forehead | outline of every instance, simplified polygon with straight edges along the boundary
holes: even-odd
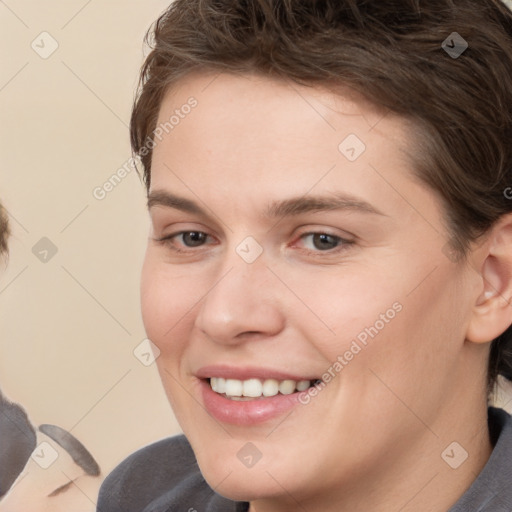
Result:
[[[386,109],[369,101],[365,96],[351,87],[326,83],[304,86],[283,78],[273,78],[257,73],[235,74],[210,71],[190,73],[174,84],[165,94],[160,109],[157,125],[164,125],[172,114],[184,107],[191,98],[197,100],[200,112],[205,114],[206,110],[215,115],[219,125],[236,111],[254,114],[252,118],[246,119],[247,123],[256,121],[263,113],[266,117],[266,123],[269,127],[277,121],[291,121],[305,115],[310,117],[310,123],[316,121],[320,129],[334,131],[340,128],[340,114],[351,118],[351,123],[362,132],[376,126],[384,118],[395,125],[406,124],[405,120],[393,115]],[[205,120],[204,116],[195,116]]]
[[[194,130],[196,147],[202,147],[211,153],[220,146],[238,146],[248,151],[250,139],[255,141],[254,148],[262,148],[258,144],[264,142],[285,150],[293,148],[293,143],[306,138],[310,143],[301,148],[305,150],[312,145],[317,146],[322,139],[332,148],[334,143],[350,132],[366,142],[373,143],[384,136],[392,137],[402,145],[406,144],[406,121],[373,104],[354,89],[324,85],[306,86],[299,85],[289,80],[271,78],[254,73],[241,75],[205,71],[189,73],[170,88],[164,96],[159,112],[157,127],[167,143],[177,146]],[[158,155],[162,146],[159,137],[154,153]],[[338,152],[338,143],[333,147]],[[234,135],[226,139],[225,134]],[[193,108],[188,105],[195,104]]]
[[[237,75],[211,72],[191,74],[179,81],[165,96],[160,109],[157,127],[164,127],[153,151],[151,189],[177,189],[188,192],[214,193],[221,200],[233,202],[238,198],[271,198],[277,195],[298,195],[310,192],[341,191],[367,198],[370,202],[400,206],[401,196],[415,194],[419,185],[423,194],[431,195],[424,187],[413,181],[409,155],[411,151],[410,122],[374,105],[352,89],[339,89],[335,92],[328,86],[309,87],[257,75]]]

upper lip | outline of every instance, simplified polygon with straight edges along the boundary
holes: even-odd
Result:
[[[319,377],[304,375],[298,375],[266,367],[258,367],[250,366],[238,367],[226,365],[209,365],[200,368],[196,373],[196,377],[203,379],[214,377],[229,378],[239,380],[246,380],[254,378],[265,379],[288,380],[298,381],[305,380],[315,380]]]

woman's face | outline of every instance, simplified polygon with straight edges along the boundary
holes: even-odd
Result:
[[[464,340],[477,283],[468,267],[453,263],[446,248],[447,237],[437,196],[412,178],[412,165],[406,153],[409,129],[404,120],[378,111],[362,100],[254,76],[198,74],[185,78],[166,97],[161,108],[154,148],[149,205],[152,225],[142,276],[143,317],[148,336],[159,349],[158,368],[173,410],[192,446],[205,479],[220,494],[239,500],[284,496],[299,500],[336,488],[355,491],[372,480],[372,475],[410,470],[415,465],[411,447],[437,443],[432,463],[446,466],[439,454],[453,439],[443,431],[456,415],[462,394],[484,384],[484,374],[470,377],[483,358]],[[210,377],[232,380],[218,390],[230,394],[276,395],[239,400],[211,390]],[[299,389],[318,379],[323,381],[307,391],[288,393],[297,387],[285,380],[303,381]]]

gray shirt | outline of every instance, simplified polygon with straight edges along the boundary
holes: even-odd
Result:
[[[172,512],[176,511],[219,512],[247,512],[250,505],[246,502],[235,502],[227,499],[214,492],[208,485],[201,474],[191,447],[184,435],[178,435],[155,443],[136,452],[123,461],[105,480],[100,490],[97,512]],[[512,512],[512,418],[505,410],[489,407],[489,430],[491,442],[494,448],[489,460],[475,481],[459,500],[448,512]]]
[[[36,447],[36,432],[23,408],[4,397],[0,390],[0,499],[7,493],[24,468],[31,454]]]

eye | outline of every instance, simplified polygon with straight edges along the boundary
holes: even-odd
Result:
[[[210,235],[200,231],[180,231],[182,232],[175,233],[155,240],[168,246],[173,250],[177,252],[188,252],[175,246],[174,239],[181,237],[183,245],[187,248],[192,248],[201,246]]]
[[[307,252],[311,252],[315,253],[322,252],[338,252],[345,249],[355,242],[350,241],[338,236],[323,232],[312,232],[310,233],[306,233],[300,236],[299,240],[306,240],[309,238],[310,242],[309,247],[306,247]]]
[[[301,235],[298,240],[305,241],[309,240],[310,243],[305,243],[304,250],[308,253],[317,254],[323,252],[327,252],[330,254],[337,253],[348,248],[354,242],[326,232],[309,232]],[[172,250],[179,253],[194,252],[193,249],[204,245],[210,237],[207,233],[199,231],[180,231],[155,240],[167,246]],[[181,239],[181,244],[176,244],[177,239]],[[179,247],[184,245],[184,249]]]
[[[208,236],[206,233],[197,231],[189,231],[187,232],[183,232],[178,234],[177,236],[182,236],[183,241],[187,247],[196,247],[201,245],[206,240]]]

